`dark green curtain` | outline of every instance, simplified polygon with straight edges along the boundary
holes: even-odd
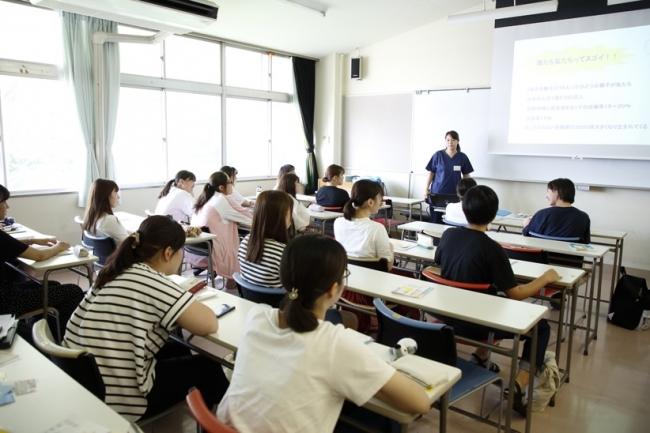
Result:
[[[318,181],[319,177],[314,150],[314,132],[313,128],[314,122],[315,90],[315,61],[296,57],[292,58],[294,77],[296,88],[296,92],[300,109],[306,141],[306,148],[307,154],[306,163],[307,183],[305,189],[305,194],[313,194],[318,186]]]

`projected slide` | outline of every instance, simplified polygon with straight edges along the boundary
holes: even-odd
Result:
[[[650,145],[650,25],[610,30],[516,41],[514,47],[508,138],[508,142],[513,144],[634,145]]]

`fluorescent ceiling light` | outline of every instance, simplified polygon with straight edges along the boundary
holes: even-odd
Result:
[[[608,6],[620,4],[633,2],[636,1],[641,1],[639,0],[607,0],[607,2]]]
[[[485,10],[477,12],[467,13],[447,16],[447,24],[459,24],[482,21],[510,18],[544,13],[557,12],[558,0],[552,0],[526,4],[517,6],[515,1],[515,6]]]
[[[328,10],[328,6],[311,0],[274,0],[276,1],[300,7],[305,8],[318,13],[325,17]]]

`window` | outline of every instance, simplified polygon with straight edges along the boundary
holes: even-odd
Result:
[[[171,37],[165,41],[165,56],[166,78],[176,79],[216,84],[220,84],[221,80],[220,65],[220,45],[215,43],[193,39],[186,37]]]
[[[255,100],[228,98],[226,108],[226,119],[227,147],[226,158],[228,165],[235,166],[242,177],[255,176],[270,173],[269,161],[270,157],[268,123],[268,102]]]
[[[162,53],[161,44],[123,43],[119,43],[120,57],[120,69],[121,73],[158,77],[162,77],[162,72],[163,68],[162,61]],[[155,32],[142,30],[120,25],[118,28],[118,33],[140,36],[151,36]]]
[[[247,88],[261,90],[268,90],[269,84],[269,79],[268,56],[261,53],[228,46],[226,49],[226,85],[236,87]]]

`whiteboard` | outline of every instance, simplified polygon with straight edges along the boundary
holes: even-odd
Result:
[[[461,150],[467,154],[474,168],[473,177],[501,180],[507,180],[545,183],[555,178],[568,177],[578,184],[594,186],[650,189],[650,161],[606,159],[590,159],[576,160],[569,158],[529,156],[519,156],[488,154],[487,143],[491,138],[489,133],[490,89],[463,90],[432,91],[413,95],[413,119],[411,168],[415,174],[424,174],[426,164],[435,151],[444,148],[444,132],[454,129],[459,133]]]
[[[401,94],[346,96],[343,102],[343,136],[342,165],[349,170],[367,170],[369,175],[373,170],[399,172],[407,173],[410,169],[413,98],[412,93]]]

